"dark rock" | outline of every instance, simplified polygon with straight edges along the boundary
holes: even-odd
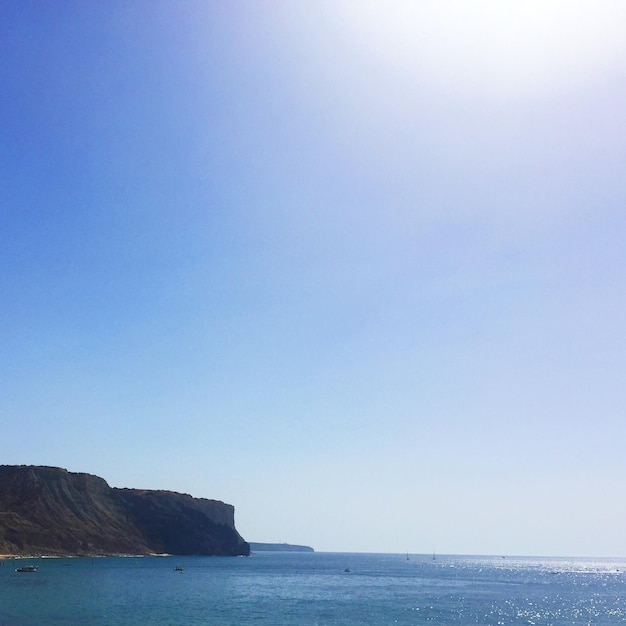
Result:
[[[166,553],[184,555],[249,555],[249,547],[236,530],[234,523],[234,507],[219,501],[196,498],[175,492],[111,488],[102,478],[84,473],[73,473],[61,468],[34,466],[0,466],[0,553],[21,555],[26,554],[70,555]]]

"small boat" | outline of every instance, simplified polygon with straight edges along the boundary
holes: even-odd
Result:
[[[15,569],[16,572],[23,572],[21,573],[28,572],[36,572],[38,569],[38,567],[33,565],[27,565]]]
[[[174,569],[173,567],[173,571],[181,573],[185,572],[184,571],[184,569],[182,567],[178,566],[177,565]]]
[[[351,571],[349,567],[346,567],[344,570],[345,573],[350,573],[350,571]]]

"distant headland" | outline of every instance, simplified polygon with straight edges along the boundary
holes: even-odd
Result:
[[[58,467],[0,465],[0,555],[51,555],[55,556],[133,554],[217,555],[222,556],[250,555],[249,545],[237,532],[234,522],[234,506],[219,501],[205,499],[170,491],[112,488],[100,477],[84,473],[73,473]]]
[[[269,543],[249,542],[251,552],[269,551],[292,552],[314,552],[313,548],[309,546],[289,544],[285,543]]]

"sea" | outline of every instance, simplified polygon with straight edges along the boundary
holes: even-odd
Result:
[[[603,625],[626,624],[626,560],[393,554],[313,553],[260,552],[248,557],[151,557],[52,558],[5,560],[0,568],[0,622],[1,626],[84,625],[269,625],[273,626],[440,625]],[[25,565],[37,565],[37,572],[17,573],[15,569]]]

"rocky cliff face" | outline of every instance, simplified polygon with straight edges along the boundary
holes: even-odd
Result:
[[[33,466],[0,466],[0,553],[9,554],[91,555],[96,554],[136,554],[167,553],[184,555],[248,555],[250,548],[234,528],[234,507],[223,502],[196,498],[174,492],[111,488],[101,477],[80,473],[71,473],[61,468]]]

